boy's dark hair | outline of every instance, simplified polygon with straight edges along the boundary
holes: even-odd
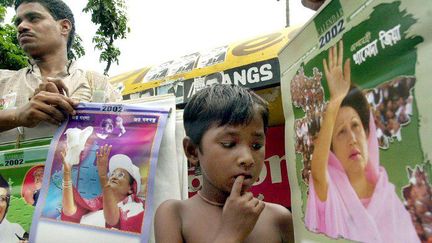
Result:
[[[351,85],[350,89],[347,95],[343,100],[341,104],[341,107],[347,106],[353,108],[358,114],[362,123],[364,129],[367,135],[369,132],[370,108],[367,100],[364,94],[357,86],[353,85]]]
[[[263,120],[265,132],[267,130],[268,124],[269,111],[267,102],[250,90],[236,85],[227,85],[217,84],[198,91],[185,106],[184,113],[184,124],[186,135],[191,139],[193,143],[199,146],[203,135],[212,125],[220,126],[229,125],[241,125],[248,124],[253,118],[255,112],[259,112]]]
[[[56,20],[68,19],[71,23],[72,27],[68,37],[67,46],[67,52],[69,52],[72,46],[74,40],[75,34],[75,23],[73,14],[71,10],[68,5],[66,5],[63,1],[59,0],[15,0],[15,11],[21,4],[26,3],[32,3],[32,2],[41,4],[43,6],[49,11],[52,17]]]

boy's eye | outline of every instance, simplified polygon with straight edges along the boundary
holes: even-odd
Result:
[[[221,142],[221,145],[225,148],[231,148],[235,146],[235,142]]]
[[[263,146],[263,144],[259,143],[254,143],[253,145],[252,143],[252,147],[254,150],[258,150],[262,148]]]

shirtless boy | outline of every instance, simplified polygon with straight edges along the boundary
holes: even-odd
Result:
[[[268,110],[267,103],[254,93],[238,86],[224,85],[214,85],[199,92],[189,101],[184,110],[184,123],[186,135],[183,141],[184,150],[189,162],[200,166],[203,178],[202,187],[198,194],[187,200],[168,200],[161,204],[156,213],[155,220],[155,234],[157,243],[191,242],[219,242],[223,243],[238,242],[294,242],[291,213],[282,206],[261,201],[254,197],[249,189],[257,180],[264,163],[266,130],[268,125]]]

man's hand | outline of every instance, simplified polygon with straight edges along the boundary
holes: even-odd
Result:
[[[304,6],[313,10],[315,10],[319,9],[319,7],[326,1],[324,0],[302,0],[302,2],[303,6]]]
[[[230,194],[225,203],[222,214],[222,221],[216,241],[224,239],[228,242],[243,242],[252,231],[261,213],[264,209],[265,203],[253,197],[252,192],[242,192],[242,185],[244,180],[244,176],[238,176],[235,181]]]
[[[18,108],[17,107],[15,119],[17,126],[34,127],[42,121],[46,121],[53,124],[58,125],[65,120],[68,114],[74,115],[76,113],[74,107],[79,103],[67,97],[58,93],[54,93],[45,91],[41,91],[36,95],[32,97],[28,103]]]
[[[33,96],[34,96],[43,91],[54,93],[56,93],[64,95],[68,97],[69,95],[69,91],[63,80],[59,78],[55,78],[47,77],[39,86],[39,87],[35,89]]]

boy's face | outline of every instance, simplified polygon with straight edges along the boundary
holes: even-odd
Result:
[[[245,177],[242,190],[245,191],[251,187],[257,180],[263,166],[265,153],[265,137],[263,121],[262,117],[257,113],[249,124],[245,125],[233,126],[227,125],[218,127],[214,125],[209,128],[204,134],[201,141],[201,150],[197,149],[199,162],[202,169],[204,188],[213,189],[225,193],[229,193],[236,178],[241,174]]]

